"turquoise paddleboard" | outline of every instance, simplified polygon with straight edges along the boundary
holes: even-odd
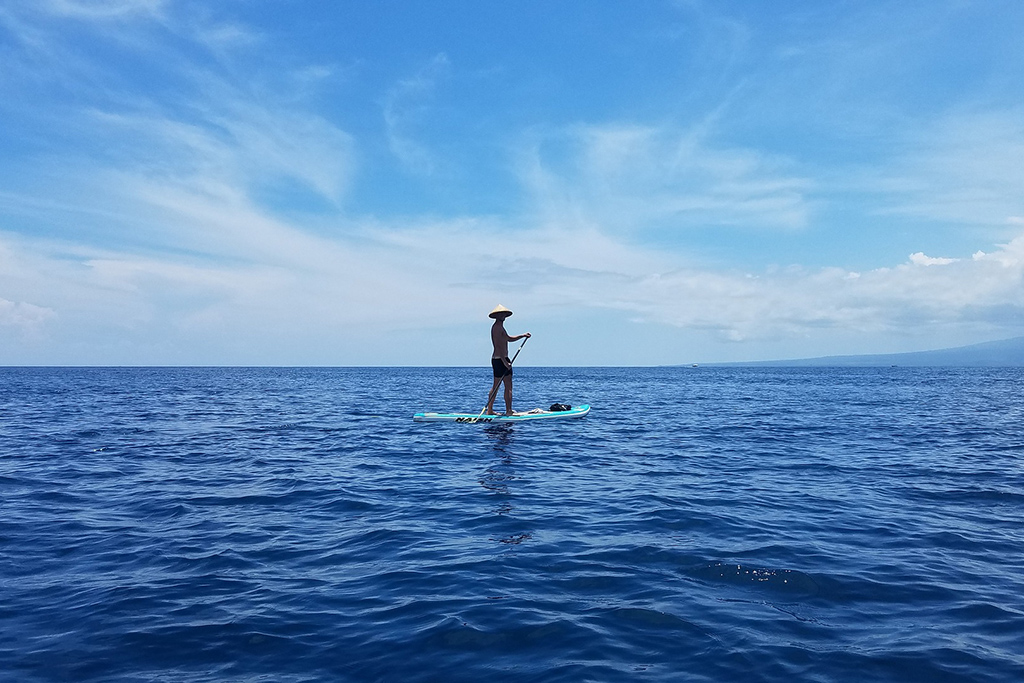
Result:
[[[419,422],[450,422],[473,423],[507,423],[584,417],[589,411],[591,406],[585,404],[563,411],[548,411],[517,413],[510,415],[485,415],[465,413],[447,413],[427,412],[417,413],[413,416],[413,420]]]

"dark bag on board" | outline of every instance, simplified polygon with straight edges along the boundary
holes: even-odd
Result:
[[[548,410],[551,412],[561,412],[571,410],[571,405],[560,403],[553,403]]]

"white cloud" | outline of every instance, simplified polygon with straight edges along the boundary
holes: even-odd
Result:
[[[163,210],[197,226],[185,247],[218,256],[213,260],[183,252],[149,257],[122,251],[64,250],[59,245],[22,240],[7,247],[12,259],[31,264],[15,282],[0,274],[0,293],[11,284],[30,294],[37,307],[10,308],[25,324],[44,321],[56,339],[76,336],[76,327],[103,328],[153,354],[144,362],[161,362],[161,345],[168,344],[253,363],[239,340],[258,339],[264,362],[288,362],[297,354],[311,362],[313,348],[342,340],[399,338],[433,328],[473,324],[498,300],[530,312],[530,318],[562,317],[571,311],[617,312],[632,320],[709,333],[726,342],[809,339],[836,330],[848,335],[913,335],[923,330],[952,329],[984,336],[1020,331],[1024,324],[1024,236],[983,255],[930,267],[910,263],[855,273],[836,268],[786,268],[749,272],[681,266],[673,256],[630,246],[593,228],[541,226],[521,231],[498,252],[493,237],[508,227],[470,219],[402,227],[378,224],[349,225],[343,232],[351,237],[316,237],[298,227],[267,216],[251,205],[180,194]]]
[[[286,180],[300,184],[332,203],[340,202],[347,191],[352,173],[354,150],[351,136],[319,117],[299,112],[256,105],[237,93],[223,92],[216,102],[196,102],[188,121],[152,108],[134,113],[95,112],[94,119],[112,140],[132,136],[133,145],[120,148],[121,164],[156,180],[182,182],[212,191],[219,186],[229,185],[239,191],[253,191],[263,184]]]
[[[440,53],[411,77],[400,81],[389,90],[383,101],[383,115],[390,149],[408,171],[419,174],[429,175],[435,172],[441,162],[425,143],[417,138],[415,131],[430,110],[430,103],[438,82],[449,72],[450,61],[446,54]]]
[[[799,229],[807,224],[811,208],[806,196],[813,183],[795,172],[790,162],[749,149],[716,146],[703,125],[687,130],[641,126],[607,125],[603,126],[581,126],[555,134],[538,134],[535,143],[525,146],[520,161],[521,177],[536,201],[550,215],[581,217],[619,230],[672,232],[691,228],[726,225],[746,228]]]
[[[804,337],[818,328],[839,328],[851,332],[880,331],[905,334],[930,325],[974,326],[990,329],[1020,330],[1024,322],[1024,257],[1024,236],[992,253],[970,260],[912,258],[912,264],[851,274],[836,268],[811,269],[795,268],[751,274],[684,271],[646,280],[636,290],[643,294],[630,302],[648,318],[681,326],[696,326],[719,330],[726,338],[739,339],[779,336]],[[943,268],[920,268],[915,266],[941,264]]]
[[[554,299],[563,310],[609,308],[629,313],[635,320],[667,324],[682,328],[706,330],[732,341],[777,338],[806,338],[828,328],[852,333],[914,334],[931,326],[959,327],[983,334],[995,330],[1014,331],[1024,326],[1024,236],[973,260],[931,259],[921,254],[906,264],[855,273],[836,268],[776,268],[759,272],[725,271],[690,266],[680,268],[674,257],[629,246],[592,228],[539,229],[521,232],[501,255],[487,258],[492,242],[479,234],[478,226],[448,227],[443,231],[416,231],[404,235],[401,245],[431,263],[435,258],[446,264],[445,272],[432,272],[424,281],[465,279],[471,291],[480,291],[485,282],[510,288],[527,308],[544,311]],[[921,268],[926,262],[942,268]],[[454,264],[472,264],[455,270]]]
[[[0,326],[17,328],[24,332],[35,332],[46,322],[56,316],[55,312],[51,309],[24,302],[12,302],[0,297]]]
[[[933,220],[972,225],[1017,225],[1024,206],[1024,117],[1024,108],[953,113],[919,129],[902,143],[905,151],[895,156],[889,168],[881,172],[882,181],[868,180],[867,184],[890,194],[892,198],[884,212],[922,217]]]
[[[938,257],[930,257],[921,252],[917,252],[909,255],[909,260],[912,264],[924,266],[945,265],[956,262],[957,259]]]
[[[131,17],[136,16],[159,16],[167,4],[167,0],[37,0],[38,8],[58,16],[62,16],[92,20],[98,20]]]

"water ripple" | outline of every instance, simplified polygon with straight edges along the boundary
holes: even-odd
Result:
[[[524,369],[516,372],[519,406],[591,402],[590,417],[560,424],[423,426],[408,419],[420,409],[472,408],[488,385],[487,369],[0,368],[0,680],[25,681],[613,681],[1024,681],[1024,531],[1024,444],[1021,370],[859,369]]]

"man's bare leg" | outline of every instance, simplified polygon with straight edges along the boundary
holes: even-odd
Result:
[[[485,414],[492,415],[496,414],[493,408],[493,404],[497,395],[497,388],[502,379],[503,378],[494,378],[493,384],[488,396],[489,396],[489,400],[485,409]]]
[[[504,390],[504,397],[506,409],[506,415],[513,415],[512,402],[512,375],[506,375],[503,379],[505,385]]]

